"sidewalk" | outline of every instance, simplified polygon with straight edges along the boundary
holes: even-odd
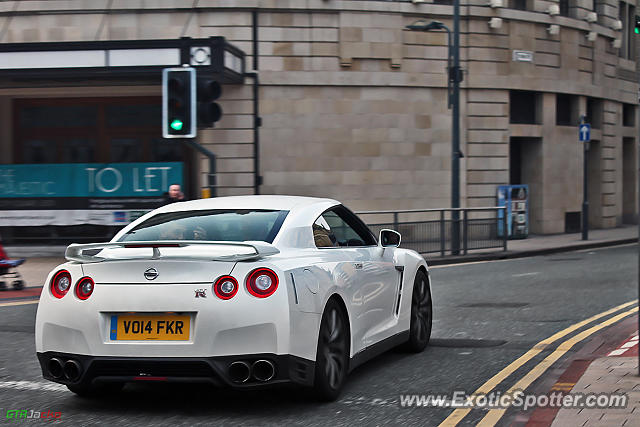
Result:
[[[640,425],[640,378],[638,374],[638,335],[636,331],[635,338],[631,337],[621,344],[618,349],[612,351],[605,356],[594,360],[570,391],[570,393],[625,393],[628,397],[627,408],[570,409],[560,409],[552,422],[551,427],[578,426],[635,426]]]
[[[507,251],[491,250],[471,251],[467,255],[438,257],[430,255],[425,256],[429,265],[439,265],[478,261],[504,259],[541,255],[574,250],[595,248],[636,242],[638,237],[638,225],[626,225],[611,229],[589,230],[589,240],[583,242],[581,233],[545,235],[531,235],[526,239],[508,240]]]

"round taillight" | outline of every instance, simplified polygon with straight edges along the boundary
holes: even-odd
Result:
[[[259,298],[265,298],[271,295],[276,291],[278,284],[278,277],[273,271],[267,268],[258,268],[250,273],[247,279],[247,288],[250,294]]]
[[[84,300],[88,299],[91,295],[94,289],[95,285],[93,280],[89,277],[83,277],[77,282],[75,290],[76,295],[79,299]]]
[[[230,276],[222,276],[215,281],[213,286],[213,290],[217,297],[221,299],[226,300],[231,299],[237,293],[238,287],[238,282],[234,277]]]
[[[71,276],[69,272],[65,270],[59,270],[54,276],[51,281],[50,289],[53,296],[59,299],[65,296],[69,290],[71,286]]]

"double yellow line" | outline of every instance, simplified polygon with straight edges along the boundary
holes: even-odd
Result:
[[[550,344],[595,321],[636,304],[639,300],[633,300],[579,322],[541,341],[486,382],[475,391],[473,395],[487,394],[518,369],[537,355]],[[555,362],[575,345],[596,332],[638,311],[638,306],[618,314],[596,325],[577,334],[573,337],[559,344],[557,348],[523,377],[512,386],[507,393],[525,389],[538,378]],[[462,408],[454,410],[439,426],[456,426],[470,412],[472,408]],[[507,409],[492,409],[485,416],[478,425],[483,426],[493,426],[499,421]]]

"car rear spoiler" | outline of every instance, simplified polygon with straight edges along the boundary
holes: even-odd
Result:
[[[225,241],[129,241],[125,242],[116,242],[81,244],[70,244],[65,251],[65,258],[69,261],[74,261],[80,263],[93,263],[107,261],[134,259],[147,259],[138,257],[122,257],[114,258],[97,256],[102,249],[117,248],[152,248],[152,253],[148,259],[168,258],[177,259],[193,259],[215,261],[245,261],[258,259],[266,256],[278,254],[280,251],[272,244],[260,241],[229,242]],[[234,253],[227,255],[207,255],[206,246],[244,247],[253,249],[254,253]],[[160,248],[172,248],[193,247],[195,246],[202,247],[202,254],[162,255]],[[84,254],[85,251],[92,251],[94,254]]]

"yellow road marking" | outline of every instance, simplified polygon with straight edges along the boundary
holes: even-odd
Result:
[[[0,303],[0,307],[15,306],[23,305],[36,304],[39,302],[39,298],[35,300],[19,301],[15,301],[3,303]]]
[[[574,324],[539,342],[524,354],[510,364],[487,381],[473,393],[475,395],[488,393],[499,384],[518,369],[538,354],[550,344],[557,340],[590,323],[603,317],[623,309],[638,302],[638,300],[634,300],[629,302],[622,304],[604,312],[595,315],[578,323]],[[471,408],[461,408],[453,411],[439,426],[456,426],[471,410]]]
[[[633,307],[635,308],[619,314],[578,334],[571,338],[563,342],[549,355],[509,389],[506,394],[510,394],[517,390],[524,390],[528,387],[550,367],[555,362],[575,345],[594,333],[638,311],[638,307]],[[491,409],[485,416],[476,426],[493,426],[499,421],[506,411],[506,409]]]

